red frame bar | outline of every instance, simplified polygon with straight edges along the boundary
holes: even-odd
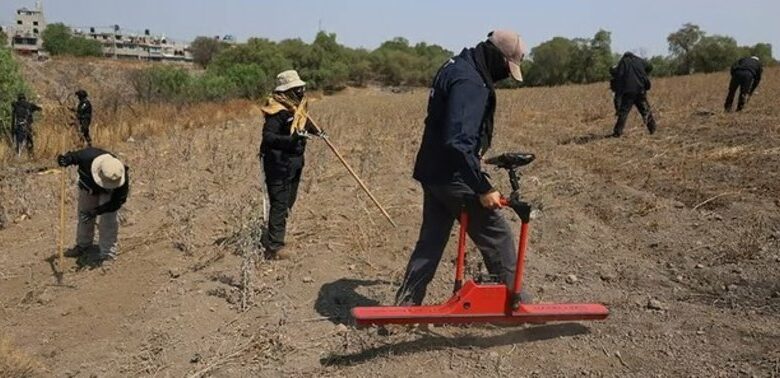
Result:
[[[523,222],[521,226],[520,237],[517,258],[516,268],[512,292],[518,295],[521,291],[522,287],[522,283],[524,271],[525,261],[525,256],[527,248],[529,229],[529,223]]]

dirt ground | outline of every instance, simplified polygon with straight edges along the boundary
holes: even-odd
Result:
[[[68,258],[61,284],[56,279],[49,259],[56,250],[58,230],[58,175],[44,173],[51,161],[0,167],[0,331],[21,351],[40,363],[40,376],[431,376],[621,376],[780,377],[780,104],[780,70],[771,68],[747,110],[739,115],[721,113],[728,78],[723,74],[657,80],[650,98],[659,119],[659,133],[649,136],[633,114],[624,139],[605,139],[614,121],[607,84],[500,91],[494,153],[522,150],[537,153],[537,161],[524,170],[523,193],[541,212],[532,225],[526,285],[539,302],[602,302],[612,311],[608,320],[512,327],[483,326],[392,329],[389,335],[374,329],[355,329],[347,313],[356,305],[389,304],[419,230],[422,194],[410,173],[422,130],[426,91],[396,94],[375,90],[355,90],[318,101],[311,111],[400,226],[392,229],[322,143],[314,139],[307,152],[307,166],[288,234],[290,259],[279,261],[254,260],[248,245],[262,217],[262,189],[257,155],[261,119],[230,122],[168,136],[141,138],[113,148],[132,169],[131,197],[122,213],[119,260],[109,269],[90,268]],[[446,300],[451,289],[454,237],[426,300],[431,303]],[[69,172],[67,246],[75,235],[74,172]],[[508,192],[508,183],[501,172],[492,172],[497,183]],[[470,251],[470,271],[478,267],[478,252]]]

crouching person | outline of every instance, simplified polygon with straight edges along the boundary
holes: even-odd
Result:
[[[129,168],[110,153],[101,149],[89,147],[81,150],[69,152],[57,157],[57,163],[62,167],[74,165],[78,166],[78,223],[76,241],[76,246],[68,252],[68,257],[79,257],[85,254],[93,244],[94,240],[95,224],[97,220],[99,233],[99,253],[97,262],[101,264],[112,261],[117,257],[118,219],[117,212],[126,201],[129,193]]]

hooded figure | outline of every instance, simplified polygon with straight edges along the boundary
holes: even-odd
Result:
[[[33,133],[32,128],[33,120],[33,113],[43,109],[34,103],[28,102],[26,96],[21,92],[17,97],[17,101],[12,103],[12,129],[17,155],[21,155],[22,151],[26,148],[28,153],[32,153],[33,147]]]
[[[117,254],[118,219],[117,212],[127,200],[129,192],[129,168],[116,158],[113,154],[101,149],[89,147],[81,150],[69,152],[56,158],[59,166],[64,167],[74,165],[78,166],[78,187],[79,191],[78,200],[78,210],[79,214],[77,230],[76,245],[66,256],[71,257],[79,257],[85,254],[93,244],[96,220],[98,220],[99,240],[99,249],[98,262],[103,263],[114,260]]]
[[[611,137],[621,137],[629,114],[632,108],[636,106],[641,115],[649,133],[652,134],[656,131],[657,126],[647,98],[647,93],[651,88],[651,82],[648,75],[652,70],[652,66],[646,61],[630,52],[626,52],[621,59],[614,71],[613,78],[613,86],[616,96],[619,96],[618,118]]]
[[[413,177],[421,183],[423,191],[423,214],[419,238],[408,263],[403,281],[396,295],[396,305],[420,305],[424,299],[428,285],[433,278],[450,235],[453,224],[463,209],[469,214],[469,235],[482,253],[488,272],[511,286],[515,275],[516,249],[511,227],[498,210],[501,197],[481,167],[481,158],[491,146],[493,138],[493,121],[496,105],[495,83],[510,77],[517,81],[522,81],[521,63],[527,51],[526,45],[517,33],[507,30],[497,30],[488,34],[488,38],[473,48],[464,49],[461,53],[445,62],[434,77],[429,97],[424,131],[414,167]],[[524,295],[524,301],[530,300]]]
[[[272,94],[261,109],[265,117],[260,152],[270,204],[268,227],[262,238],[262,242],[267,259],[280,257],[278,253],[285,245],[286,221],[295,202],[304,164],[304,156],[309,133],[319,136],[323,134],[309,121],[307,113],[307,100],[305,96],[305,83],[293,69],[279,74],[276,79],[277,85]]]
[[[742,111],[747,102],[757,88],[761,80],[763,71],[762,64],[757,56],[743,58],[736,62],[731,69],[731,77],[727,97],[724,106],[726,112],[731,112],[734,98],[738,87],[740,91],[737,107],[737,112]]]
[[[81,89],[75,92],[75,94],[79,100],[77,107],[70,110],[75,112],[77,121],[82,138],[87,145],[87,146],[91,146],[90,128],[92,116],[92,105],[88,98],[88,94],[85,90]]]

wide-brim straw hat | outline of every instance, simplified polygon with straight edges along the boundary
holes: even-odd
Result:
[[[96,184],[101,187],[108,190],[118,188],[125,184],[126,177],[124,164],[113,156],[109,154],[102,154],[94,159],[91,166],[91,173]]]
[[[277,75],[276,80],[277,85],[274,90],[276,92],[284,92],[289,90],[295,88],[306,86],[306,82],[302,81],[297,71],[293,70],[288,70],[281,73]]]

